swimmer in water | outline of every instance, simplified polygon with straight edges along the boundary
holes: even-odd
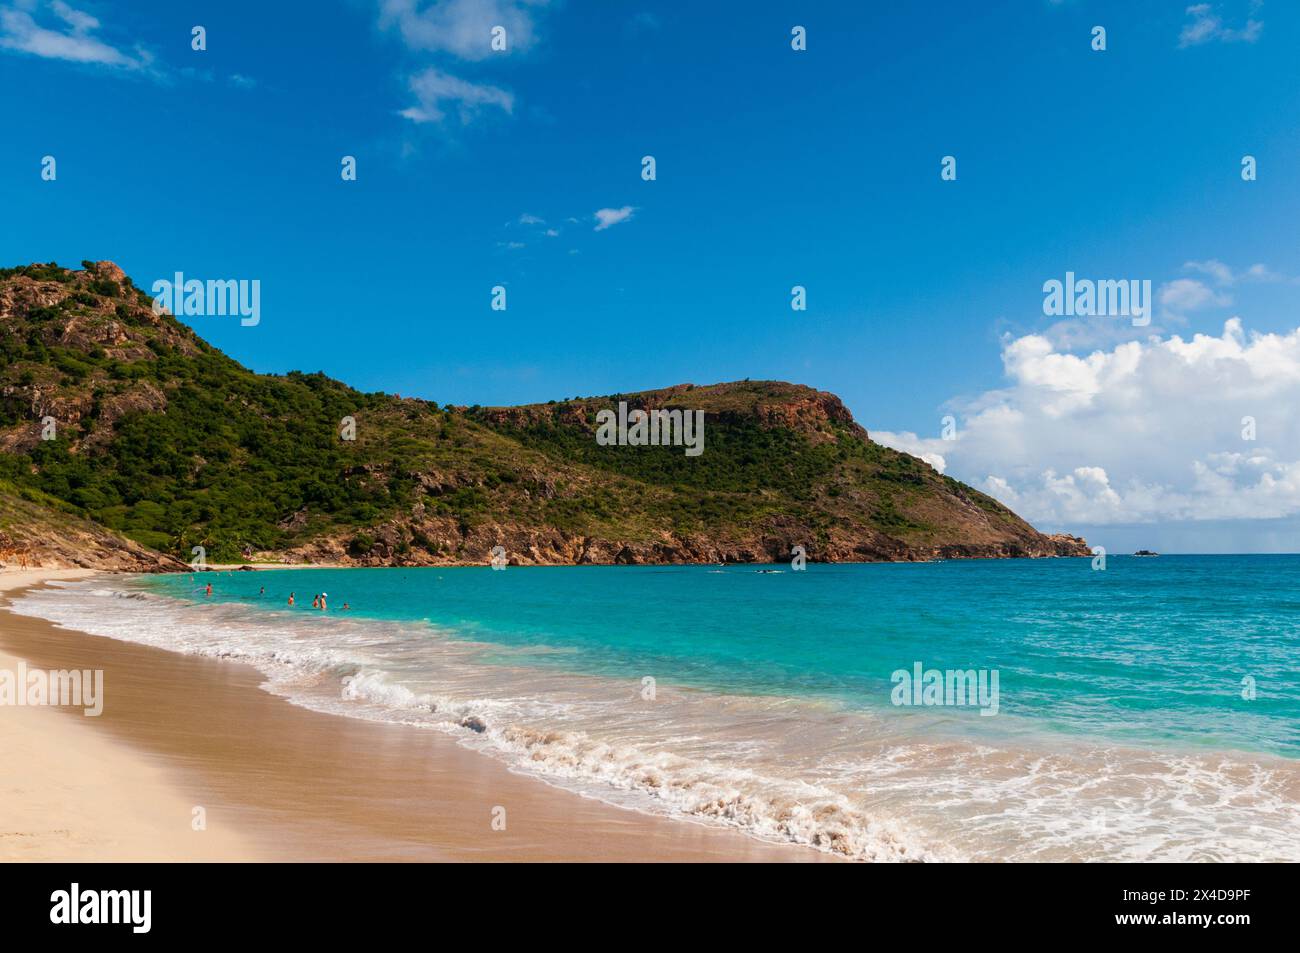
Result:
[[[318,594],[314,596],[312,606],[314,608],[320,608],[320,595]]]
[[[322,611],[327,609],[327,605],[326,601],[327,593],[322,593],[320,597],[320,603],[319,607]]]
[[[210,597],[212,594],[212,584],[209,582],[206,587],[206,595]]]
[[[342,607],[343,610],[350,610],[350,608],[349,604],[345,601]]]
[[[265,594],[265,588],[266,587],[262,586],[259,591],[259,596],[264,596]]]
[[[294,595],[295,595],[292,591],[288,599],[288,604],[290,607],[294,606]]]

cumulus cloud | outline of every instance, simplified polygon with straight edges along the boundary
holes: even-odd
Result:
[[[100,21],[90,14],[72,7],[61,0],[53,0],[42,5],[29,1],[0,6],[0,48],[45,58],[139,70],[149,65],[153,58],[139,47],[130,55],[94,35],[100,28]]]
[[[1179,47],[1197,46],[1212,42],[1245,42],[1252,43],[1259,39],[1263,28],[1263,23],[1249,15],[1242,27],[1236,29],[1227,27],[1214,4],[1208,3],[1199,3],[1187,7],[1185,12],[1190,19],[1184,26],[1179,37]],[[1254,14],[1262,4],[1259,0],[1252,0],[1249,13]]]
[[[607,229],[617,224],[630,220],[637,208],[630,206],[624,206],[618,209],[608,208],[603,208],[596,211],[594,217],[597,223],[594,230],[599,231]]]
[[[401,115],[417,123],[441,123],[446,117],[448,110],[455,110],[462,124],[468,124],[486,107],[498,108],[508,115],[514,111],[514,97],[510,92],[490,85],[472,83],[431,67],[410,78],[409,87],[416,97],[417,104],[401,111]]]
[[[1300,515],[1300,398],[1300,328],[1285,334],[1246,333],[1239,318],[1231,318],[1219,335],[1154,337],[1080,355],[1062,351],[1037,334],[1005,340],[1002,355],[1008,386],[954,406],[960,418],[954,440],[872,430],[874,440],[913,454],[984,490],[1033,522],[1064,527],[1193,520],[1265,519]]]

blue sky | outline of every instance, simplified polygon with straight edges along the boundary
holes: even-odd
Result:
[[[360,387],[465,404],[511,403],[749,377],[791,380],[840,394],[865,427],[996,494],[1046,526],[1149,539],[1156,524],[1192,549],[1247,548],[1270,533],[1285,541],[1300,507],[1300,434],[1282,406],[1297,393],[1289,369],[1300,274],[1299,6],[1279,0],[1224,0],[1211,4],[1028,0],[1010,2],[641,4],[608,2],[342,0],[291,11],[279,5],[0,0],[0,192],[0,262],[115,260],[143,286],[168,275],[261,280],[262,322],[252,329],[220,316],[189,319],[207,339],[257,371],[320,370]],[[1112,389],[1044,414],[1064,357],[1099,352],[1121,365],[1126,342],[1189,340],[1198,332],[1232,343],[1223,323],[1236,315],[1244,328],[1242,350],[1164,373],[1154,352],[1136,378],[1079,385]],[[1160,299],[1151,328],[1130,329],[1117,319],[1070,323],[1043,316],[1043,282],[1068,271],[1098,278],[1150,278]],[[1172,373],[1193,399],[1237,371],[1270,379],[1199,438],[1190,426],[1208,410],[1165,388]],[[1037,417],[1010,436],[986,422],[994,404]],[[1135,432],[1125,425],[1135,407],[1104,398],[1128,387],[1148,418]],[[1253,410],[1261,436],[1243,446],[1237,420]],[[1190,435],[1152,451],[1150,434],[1163,428]],[[958,420],[958,440],[934,444],[947,413]],[[488,29],[506,24],[508,52],[490,51]],[[507,287],[508,311],[489,310],[491,287]],[[340,180],[341,156],[357,157],[358,181]],[[791,286],[807,287],[808,311],[790,310]],[[1051,354],[1026,359],[1022,340],[1049,342]],[[957,181],[940,180],[942,156],[957,157]],[[1241,181],[1244,154],[1258,158],[1258,180]],[[641,156],[656,157],[658,180],[641,180]],[[58,180],[41,181],[44,155],[57,157]],[[791,50],[792,26],[807,27],[807,50]],[[627,210],[623,220],[600,229],[599,210]],[[191,50],[193,25],[207,28],[207,50]],[[1092,26],[1105,26],[1107,50],[1090,49]],[[1252,352],[1252,333],[1277,338]]]

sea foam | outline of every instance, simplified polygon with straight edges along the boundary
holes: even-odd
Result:
[[[1073,860],[1300,860],[1300,772],[1286,759],[1218,753],[1162,753],[1107,744],[1024,741],[996,746],[948,736],[927,716],[892,721],[809,699],[724,695],[661,684],[654,702],[642,700],[635,683],[523,664],[498,647],[463,641],[429,625],[179,600],[154,594],[127,582],[122,589],[78,582],[27,592],[12,609],[82,631],[173,651],[246,662],[265,674],[264,688],[312,710],[436,729],[549,783],[630,808],[734,828],[765,840],[801,844],[856,860],[913,861],[1008,859]]]

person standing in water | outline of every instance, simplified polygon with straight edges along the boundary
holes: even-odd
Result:
[[[209,582],[206,587],[206,596],[211,597],[213,589],[212,588],[212,584]]]
[[[327,609],[327,605],[326,601],[327,593],[322,593],[320,599],[320,603],[319,607],[322,611]]]
[[[294,598],[295,594],[291,591],[288,601],[288,606],[293,608],[294,604]]]
[[[316,594],[313,598],[312,608],[319,608],[320,602],[320,595]]]

